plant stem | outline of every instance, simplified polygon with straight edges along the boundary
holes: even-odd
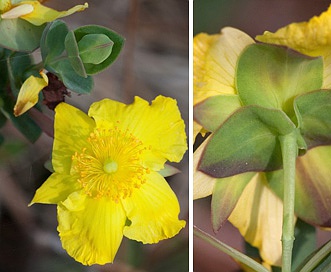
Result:
[[[292,252],[294,240],[294,227],[295,221],[294,216],[295,194],[295,180],[296,160],[298,153],[297,140],[295,131],[291,133],[280,137],[281,148],[282,152],[284,175],[283,177],[284,181],[283,209],[283,216],[282,239],[282,272],[291,272],[292,260]]]
[[[207,233],[198,228],[198,227],[194,226],[194,235],[202,239],[219,250],[227,254],[235,259],[241,263],[244,264],[252,269],[257,272],[268,272],[268,269],[267,269],[263,266],[244,254],[229,246],[216,239]]]

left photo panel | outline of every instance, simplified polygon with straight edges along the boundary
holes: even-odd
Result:
[[[1,271],[42,272],[69,271],[82,272],[189,271],[189,139],[189,1],[116,0],[111,2],[103,0],[88,2],[73,0],[63,2],[57,0],[41,1],[0,0],[0,265]]]

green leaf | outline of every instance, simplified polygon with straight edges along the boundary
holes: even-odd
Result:
[[[7,67],[8,75],[10,82],[10,86],[12,91],[15,96],[17,96],[20,89],[23,83],[26,79],[28,77],[27,74],[32,64],[32,60],[30,55],[23,52],[11,52],[9,56],[8,54],[7,61]],[[29,72],[33,73],[33,69]]]
[[[299,122],[299,127],[302,135],[309,148],[321,145],[331,145],[331,90],[320,90],[312,92],[299,96],[294,101],[296,114]]]
[[[219,230],[223,224],[228,218],[232,212],[236,205],[245,187],[255,174],[250,172],[217,180],[214,186],[213,195],[212,193],[211,209],[212,225],[215,232]]]
[[[297,272],[326,271],[324,272],[330,271],[331,265],[331,241],[329,241],[318,249],[305,260],[296,271]]]
[[[59,20],[55,20],[47,25],[43,32],[40,42],[40,46],[42,58],[45,66],[52,62],[57,58],[64,52],[65,48],[64,44],[65,38],[69,30],[67,26],[63,21]]]
[[[74,32],[77,43],[79,43],[82,38],[87,35],[94,34],[103,34],[107,36],[113,43],[111,54],[102,62],[99,64],[83,63],[87,74],[90,75],[98,73],[104,70],[116,60],[118,56],[121,51],[124,44],[124,38],[115,32],[107,28],[101,26],[95,25],[84,26],[76,29]]]
[[[45,25],[37,26],[31,24],[24,20],[17,18],[19,19],[12,19],[0,20],[0,46],[16,51],[26,51],[31,52],[35,50],[35,49],[39,47],[40,41]]]
[[[263,44],[253,44],[246,48],[239,58],[236,73],[236,85],[240,98],[244,105],[259,105],[263,107],[279,109],[287,113],[290,117],[294,116],[293,101],[296,96],[315,90],[321,89],[323,80],[323,63],[322,58],[312,58],[298,53],[288,48],[278,46]]]
[[[112,49],[114,43],[111,41],[109,37],[103,34],[89,34],[85,36],[78,42],[79,54],[83,62],[83,63],[100,64],[110,56]]]
[[[65,39],[65,46],[70,63],[75,72],[80,76],[86,78],[87,74],[82,60],[79,55],[79,50],[77,42],[73,31],[70,31],[67,35]]]
[[[295,237],[293,250],[292,263],[292,270],[295,270],[315,249],[317,241],[316,236],[316,231],[315,227],[312,226],[299,219],[298,219],[296,223],[295,230]]]
[[[58,76],[67,88],[77,93],[82,94],[88,94],[92,91],[94,84],[93,79],[90,75],[85,78],[83,77],[78,75],[73,69],[68,59],[64,59],[64,60],[58,62],[52,67],[53,69],[52,71]]]
[[[213,177],[220,178],[226,177],[250,171],[270,171],[281,168],[282,164],[282,158],[278,136],[285,135],[295,130],[295,126],[283,111],[268,109],[257,106],[247,106],[238,110],[225,121],[220,128],[215,131],[208,142],[198,166],[199,170]]]
[[[10,119],[13,124],[29,141],[33,143],[34,142],[38,139],[42,132],[40,128],[27,114],[19,116],[20,117],[15,117],[13,113],[14,104],[12,100],[8,97],[7,97],[3,99],[4,103],[2,107],[0,107],[0,110],[3,115],[8,119]]]
[[[241,107],[241,104],[238,95],[228,95],[230,96],[218,95],[220,96],[215,96],[208,98],[194,106],[194,119],[208,131],[214,132],[232,113],[236,110]]]

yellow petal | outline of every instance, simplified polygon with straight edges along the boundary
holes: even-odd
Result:
[[[76,178],[69,175],[64,175],[56,173],[53,173],[41,186],[36,192],[30,204],[29,205],[36,203],[53,204],[57,204],[62,201],[63,201],[73,192],[77,190],[81,187]]]
[[[282,202],[267,186],[265,178],[263,174],[257,174],[249,183],[245,188],[235,208],[229,218],[229,220],[234,226],[238,228],[240,232],[246,240],[255,247],[259,248],[262,259],[267,263],[273,265],[280,266],[281,264],[282,247],[281,243],[282,225],[282,216],[283,206]]]
[[[145,146],[149,147],[150,152],[146,152],[145,165],[154,170],[160,170],[163,166],[166,160],[177,162],[181,160],[183,155],[187,148],[185,130],[185,126],[177,106],[176,100],[162,96],[158,96],[151,105],[146,101],[136,96],[134,103],[128,105],[108,99],[103,100],[92,104],[89,111],[89,116],[94,118],[98,126],[108,126],[106,127],[116,126],[124,132],[127,130],[131,133],[138,139],[142,141]]]
[[[27,4],[33,6],[33,12],[27,14],[20,17],[21,18],[33,24],[38,26],[48,22],[50,22],[60,18],[68,16],[76,12],[81,11],[82,11],[88,7],[88,2],[83,5],[77,5],[70,9],[66,11],[62,11],[60,12],[42,5],[39,1],[23,1],[18,4],[21,5]]]
[[[215,183],[218,179],[209,176],[200,171],[197,170],[198,163],[200,159],[202,153],[208,141],[209,140],[205,140],[197,149],[194,153],[193,158],[193,199],[197,199],[205,197],[211,195],[213,191]]]
[[[331,50],[330,53],[327,55],[323,56],[324,69],[323,74],[323,84],[322,88],[325,89],[331,89]]]
[[[14,7],[6,12],[2,14],[1,13],[1,18],[4,19],[15,19],[28,14],[32,12],[34,9],[32,5],[30,4],[24,4]]]
[[[312,17],[308,22],[293,23],[280,29],[273,33],[267,31],[262,35],[257,36],[256,38],[258,41],[275,44],[287,46],[309,56],[322,56],[329,55],[331,50],[331,5],[328,10],[324,12],[319,16]]]
[[[243,32],[234,28],[227,27],[222,29],[221,34],[211,35],[201,33],[194,37],[193,45],[194,53],[193,59],[194,63],[194,104],[195,104],[209,97],[221,94],[232,94],[236,93],[235,84],[235,71],[238,57],[244,48],[248,45],[254,43],[253,39]]]
[[[163,239],[171,238],[177,234],[185,225],[185,221],[181,220],[178,220],[179,211],[179,204],[176,196],[162,176],[155,172],[153,172],[148,176],[148,180],[138,189],[133,192],[131,197],[125,198],[122,202],[128,218],[131,222],[131,225],[124,227],[124,235],[129,238],[146,243],[156,243]]]
[[[64,103],[61,103],[56,106],[55,111],[55,121],[54,125],[55,131],[53,147],[52,158],[52,164],[55,172],[65,174],[69,174],[71,169],[72,160],[72,156],[77,152],[81,152],[83,148],[85,148],[87,143],[87,139],[93,129],[94,129],[95,125],[94,121],[90,118],[83,112],[76,108],[68,104]]]
[[[63,248],[77,261],[85,265],[112,263],[119,247],[123,236],[123,228],[126,221],[126,217],[122,205],[111,200],[104,198],[95,199],[87,197],[86,195],[75,192],[68,197],[68,199],[58,205],[58,220],[59,224],[58,229]]]
[[[39,93],[42,89],[48,85],[48,79],[45,73],[41,72],[40,74],[43,78],[32,76],[30,76],[23,84],[18,95],[17,101],[15,106],[14,107],[14,116],[18,116],[24,113],[35,105],[38,101]]]

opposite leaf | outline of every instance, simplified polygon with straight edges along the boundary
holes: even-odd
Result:
[[[302,55],[290,49],[284,47],[262,44],[254,44],[247,47],[238,60],[236,82],[238,91],[240,98],[244,105],[259,105],[263,107],[279,109],[284,111],[290,116],[294,115],[293,105],[293,101],[296,96],[321,88],[323,79],[323,62],[321,58],[313,58]]]
[[[282,159],[280,145],[278,140],[278,136],[287,134],[295,130],[295,126],[283,111],[267,109],[257,106],[248,106],[240,109],[227,119],[219,129],[214,132],[206,147],[199,163],[198,170],[199,170],[213,177],[219,178],[226,177],[250,171],[269,171],[279,169],[282,165]]]
[[[42,58],[45,65],[46,65],[56,58],[60,56],[63,52],[65,48],[64,43],[65,38],[68,32],[68,28],[64,22],[59,20],[56,20],[47,25],[47,26],[44,30],[43,34],[40,41],[40,46]]]

